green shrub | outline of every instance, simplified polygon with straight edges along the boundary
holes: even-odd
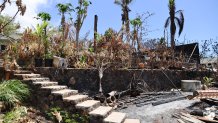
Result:
[[[28,98],[30,94],[30,93],[29,89],[27,85],[22,83],[20,80],[7,80],[9,81],[4,81],[0,83],[0,101],[4,102],[7,106],[12,107]]]
[[[3,123],[14,123],[18,122],[19,119],[23,117],[27,114],[27,110],[26,107],[20,106],[22,107],[17,107],[10,111],[11,112],[6,113],[6,114],[3,119]]]
[[[203,84],[207,85],[205,86],[210,86],[212,84],[213,78],[210,78],[205,76],[204,78],[203,76]]]
[[[46,112],[47,116],[50,120],[56,121],[57,120],[56,118],[52,113],[56,112],[60,112],[60,114],[62,118],[62,122],[65,123],[88,123],[88,116],[82,116],[79,114],[72,114],[72,115],[68,112],[58,107],[54,107],[56,108],[51,108],[50,110]]]

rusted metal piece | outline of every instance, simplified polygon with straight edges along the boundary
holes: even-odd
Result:
[[[193,97],[196,98],[200,99],[207,98],[218,98],[218,90],[198,90],[193,92]]]

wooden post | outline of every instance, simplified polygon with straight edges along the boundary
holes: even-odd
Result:
[[[6,71],[5,80],[9,80],[10,78],[10,71]]]
[[[94,17],[94,50],[96,50],[96,41],[97,39],[96,40],[97,36],[97,28],[98,20],[98,16],[96,14]]]

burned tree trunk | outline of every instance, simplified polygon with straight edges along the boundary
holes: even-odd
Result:
[[[97,27],[98,21],[98,17],[99,16],[95,15],[94,20],[94,50],[96,50],[96,46],[97,34]]]

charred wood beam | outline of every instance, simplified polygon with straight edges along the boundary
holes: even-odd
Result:
[[[176,97],[167,99],[160,100],[152,103],[153,106],[161,105],[162,104],[172,102],[174,101],[186,99],[186,96],[178,96],[180,97]]]
[[[208,99],[201,99],[201,101],[206,103],[210,105],[213,105],[218,106],[218,100]]]
[[[152,96],[157,95],[162,95],[173,94],[177,94],[174,92],[145,92],[147,93],[142,93],[139,95],[154,95]]]

